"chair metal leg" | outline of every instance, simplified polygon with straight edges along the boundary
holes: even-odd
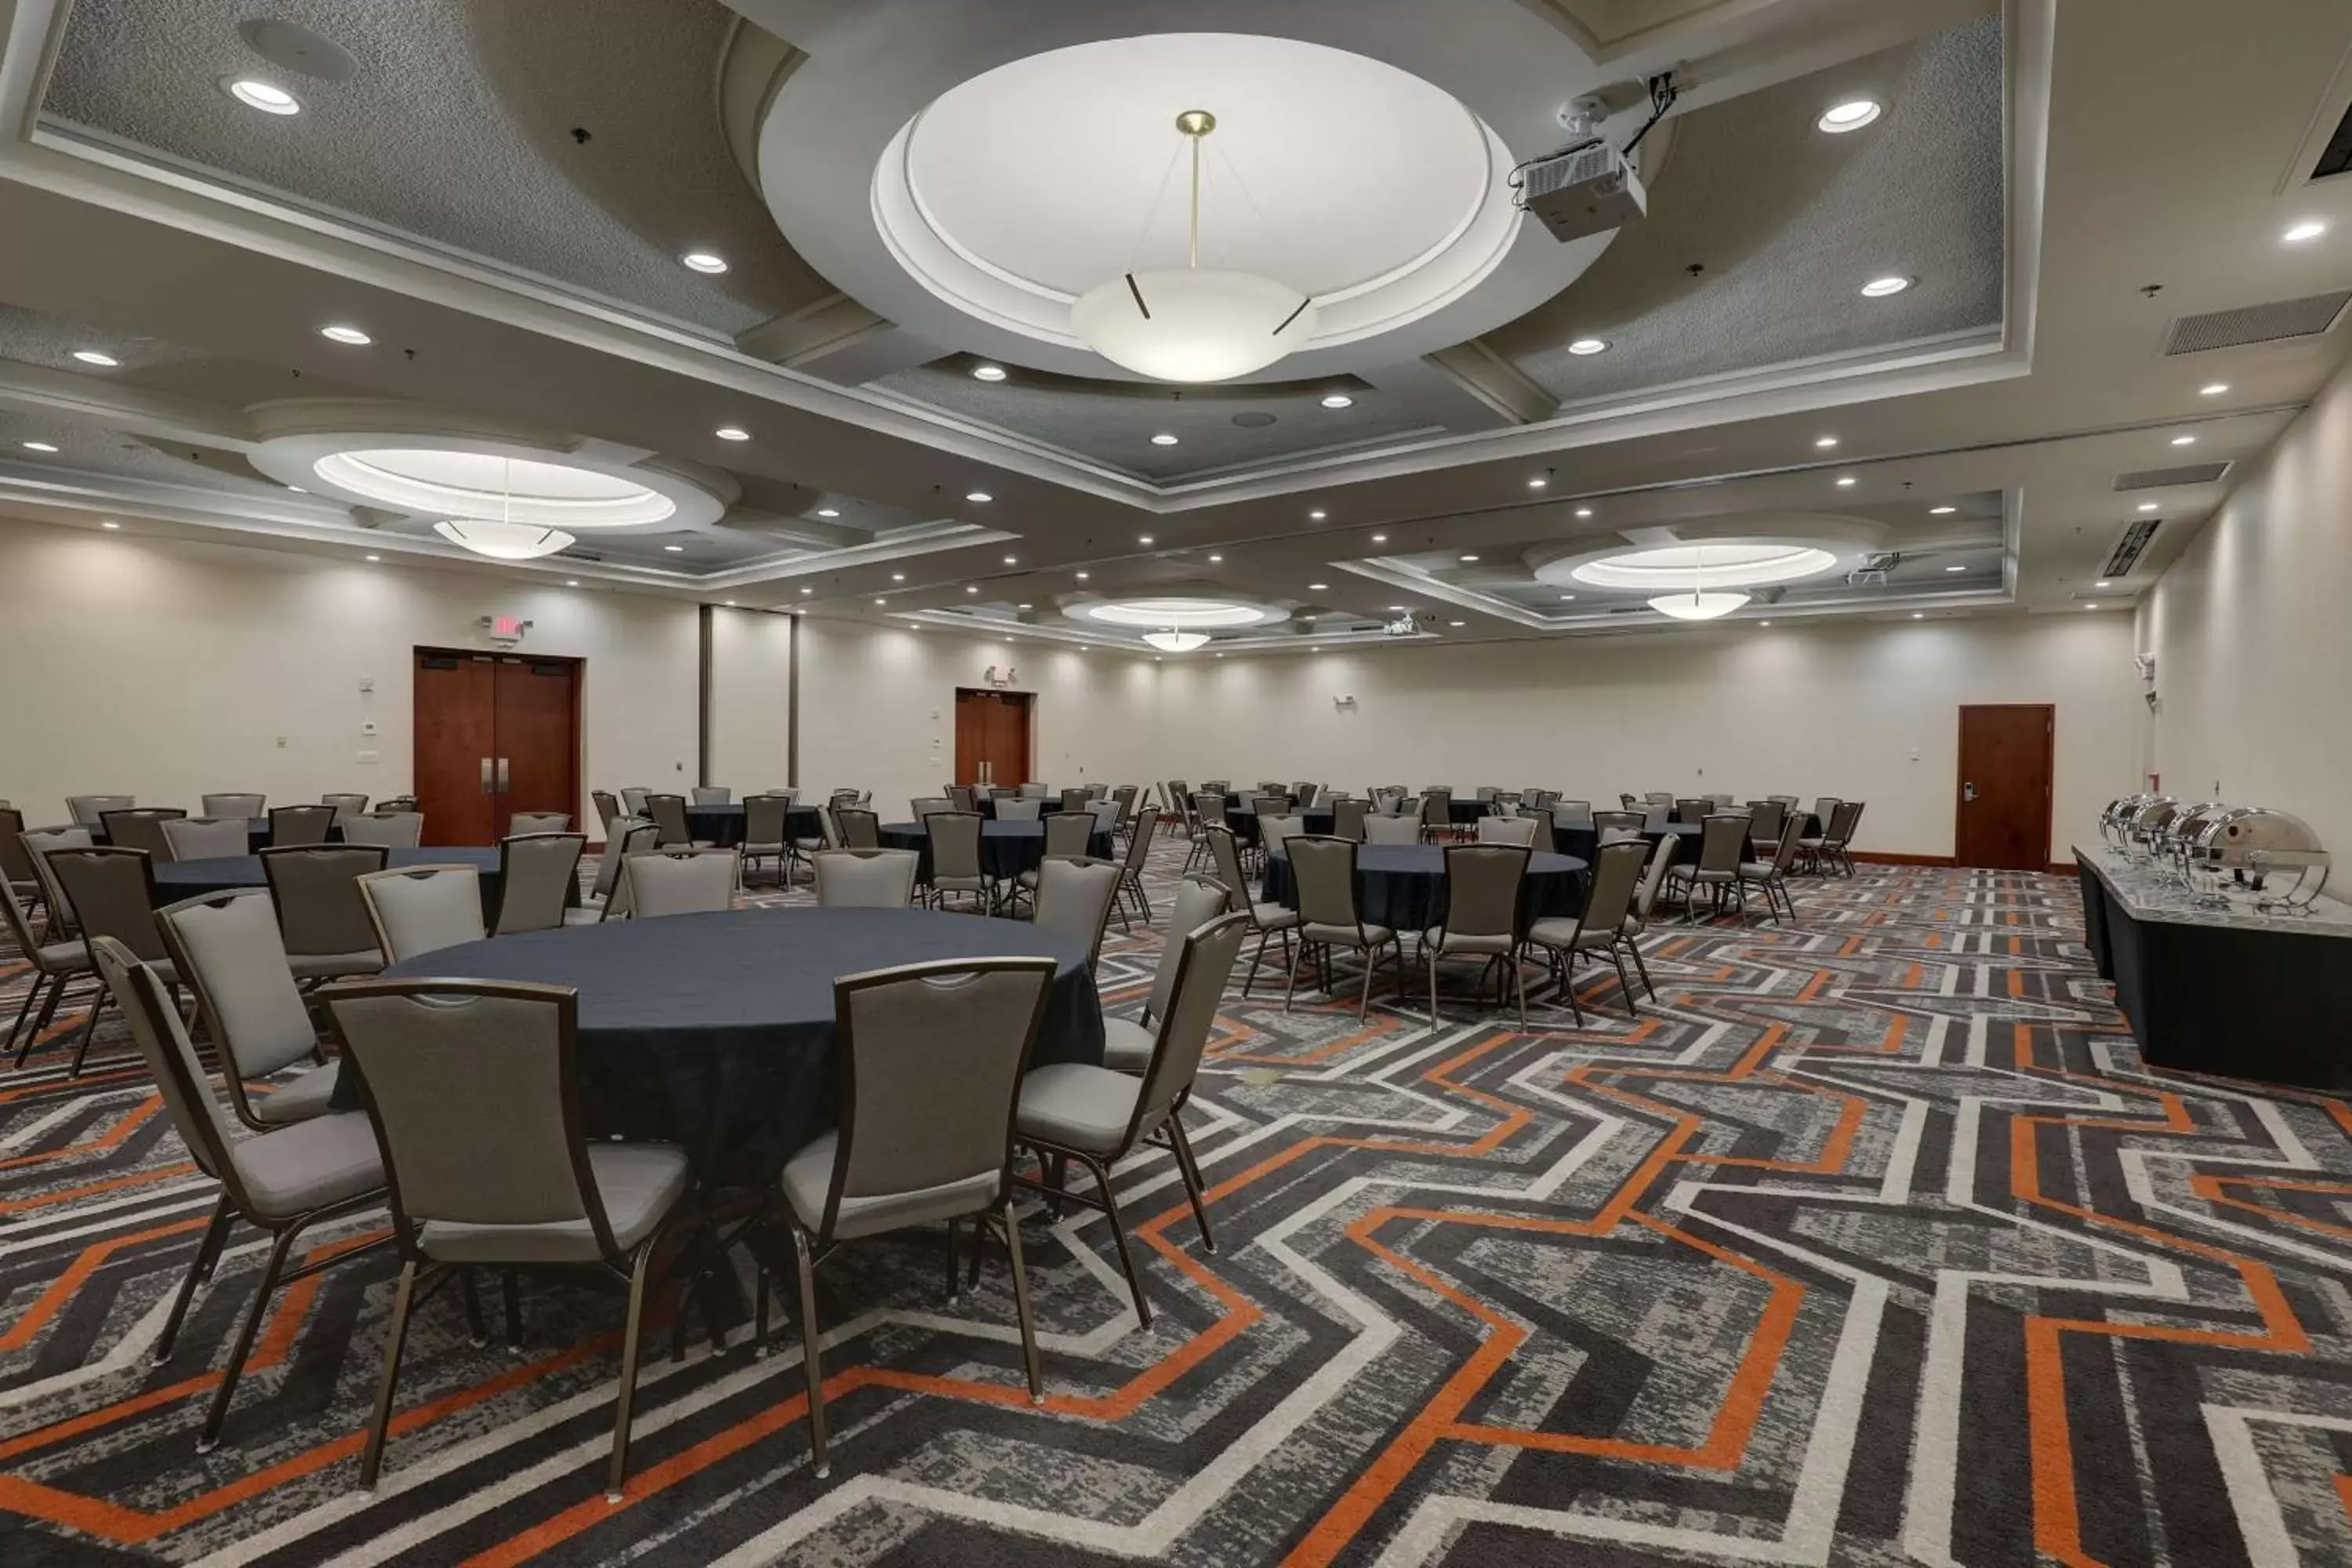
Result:
[[[1438,1025],[1437,977],[1438,952],[1423,942],[1423,955],[1427,973],[1430,1005],[1429,1016],[1430,1026],[1433,1030]],[[1368,954],[1367,984],[1370,967]]]
[[[278,1234],[268,1253],[264,1270],[227,1362],[221,1370],[219,1383],[204,1424],[197,1447],[200,1453],[215,1448],[237,1383],[296,1237],[303,1227],[299,1221]]]
[[[1288,1014],[1292,1009],[1299,964],[1294,963],[1289,967],[1286,979],[1286,989],[1284,1004],[1284,1011]],[[1307,945],[1302,935],[1301,942],[1301,955],[1305,956]]]
[[[501,1281],[507,1347],[509,1352],[519,1354],[523,1349],[523,1331],[518,1276],[510,1269],[502,1271]]]
[[[460,1291],[471,1343],[477,1350],[488,1344],[488,1331],[483,1313],[474,1270],[470,1268],[461,1268],[458,1272]]]
[[[200,1281],[209,1275],[236,1216],[233,1202],[225,1189],[219,1197],[154,1349],[152,1360],[158,1367],[170,1361],[178,1333]]]
[[[1656,995],[1654,986],[1648,974],[1638,942],[1628,938],[1628,942],[1647,994],[1654,1002]]]
[[[1110,1173],[1107,1165],[1091,1155],[1079,1153],[1076,1156],[1086,1165],[1093,1176],[1102,1199],[1123,1270],[1129,1281],[1141,1327],[1149,1331],[1152,1322],[1151,1311],[1130,1251],[1123,1221],[1110,1182]]]
[[[1629,1016],[1638,1017],[1638,1011],[1629,976],[1625,969],[1622,953],[1613,942],[1608,950],[1620,979],[1622,994],[1625,1003]]]
[[[1507,962],[1511,982],[1515,990],[1521,1030],[1525,1031],[1528,1026],[1526,994],[1523,970],[1518,955],[1515,953]]]
[[[794,1247],[803,1354],[803,1369],[808,1398],[808,1418],[814,1473],[820,1479],[829,1476],[830,1470],[818,1331],[816,1319],[813,1258],[806,1234],[797,1226],[791,1226]]]
[[[1360,1023],[1368,1016],[1369,993],[1373,973],[1377,963],[1377,953],[1370,950],[1364,950],[1361,954],[1363,964],[1363,975],[1360,994]],[[1402,942],[1399,946],[1400,974],[1402,963]]]
[[[959,1280],[959,1236],[960,1217],[951,1217],[948,1220],[946,1232],[947,1294],[950,1301],[953,1302],[960,1299],[961,1289]],[[974,1251],[978,1250],[978,1238],[974,1237]]]
[[[1202,1183],[1198,1165],[1181,1120],[1181,1109],[1171,1107],[1166,1124],[1170,1132],[1171,1145],[1202,1237],[1204,1251],[1213,1256],[1217,1250],[1205,1211]]]
[[[999,1222],[1009,1255],[1015,1300],[1016,1316],[1021,1333],[1024,1365],[1032,1404],[1042,1405],[1044,1402],[1040,1360],[1036,1342],[1034,1315],[1018,1226],[1010,1196],[1003,1205]]]
[[[92,1000],[86,1024],[79,1038],[68,1077],[79,1079],[92,1041],[98,1023],[110,997],[110,993],[102,985]]]
[[[386,1437],[390,1411],[404,1348],[405,1332],[415,1299],[418,1265],[415,1260],[404,1262],[399,1277],[374,1409],[362,1459],[360,1487],[369,1491],[374,1488],[380,1471]]]
[[[657,1235],[641,1245],[633,1263],[612,1449],[605,1494],[607,1503],[619,1503],[625,1474],[635,1384],[641,1354],[643,1320],[647,1284],[661,1236]],[[684,1302],[680,1302],[680,1315],[682,1322]]]
[[[1247,999],[1255,976],[1264,959],[1268,942],[1272,940],[1274,932],[1261,930],[1259,939],[1249,972],[1245,978],[1243,996]]]
[[[27,990],[4,1045],[0,1045],[0,1050],[14,1048],[28,1016],[40,998],[44,988],[53,978],[45,973],[37,973],[32,984]],[[16,1059],[19,1066],[24,1058],[21,1053]],[[26,1048],[28,1053],[31,1046],[29,1041]]]

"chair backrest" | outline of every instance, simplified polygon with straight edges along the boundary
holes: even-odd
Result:
[[[695,785],[690,787],[691,803],[697,806],[717,806],[730,805],[732,799],[730,787],[725,786]]]
[[[1371,844],[1414,844],[1420,840],[1420,819],[1413,816],[1382,815],[1366,818],[1363,823],[1363,841]]]
[[[800,792],[797,786],[770,787],[757,793],[760,797],[779,799],[784,802],[788,807],[797,802]],[[752,796],[746,795],[746,804]]]
[[[207,817],[234,817],[249,819],[264,816],[266,795],[259,793],[207,793],[201,795],[202,814]]]
[[[740,879],[740,855],[734,847],[660,847],[628,857],[622,873],[626,882],[629,918],[638,920],[733,910]]]
[[[1180,881],[1144,1017],[1151,1022],[1166,1018],[1181,966],[1185,936],[1232,912],[1232,893],[1223,882],[1194,875]]]
[[[781,849],[786,839],[788,816],[793,803],[791,795],[748,795],[743,802],[744,816],[743,841],[745,845]]]
[[[321,794],[320,803],[331,808],[335,814],[332,821],[338,825],[349,815],[365,810],[370,797],[365,794],[352,792]],[[257,811],[252,815],[262,815]]]
[[[1675,817],[1677,822],[1694,824],[1701,822],[1713,810],[1712,802],[1705,797],[1678,798],[1674,804]]]
[[[1220,826],[1202,829],[1211,847],[1213,859],[1217,868],[1217,879],[1227,887],[1232,908],[1240,912],[1246,912],[1252,909],[1252,892],[1240,858],[1238,841],[1230,829]]]
[[[646,803],[651,793],[650,788],[625,786],[620,792],[624,808],[626,814],[642,817],[646,816]]]
[[[422,842],[424,817],[420,812],[379,810],[375,812],[353,814],[342,823],[342,833],[345,843],[380,845],[388,848],[416,848]]]
[[[1127,809],[1126,804],[1115,798],[1092,800],[1087,807],[1087,814],[1093,818],[1093,831],[1115,836],[1122,826]]]
[[[559,834],[568,832],[571,827],[571,816],[567,813],[547,812],[519,812],[511,814],[509,820],[509,837],[541,834]]]
[[[660,828],[659,843],[663,847],[688,846],[693,841],[686,816],[686,803],[682,796],[673,794],[651,794],[646,796],[644,814]]]
[[[1645,921],[1651,917],[1667,873],[1679,852],[1681,839],[1679,835],[1663,836],[1652,854],[1641,883],[1635,914]]]
[[[1701,872],[1733,872],[1747,859],[1750,819],[1746,812],[1712,814],[1704,818],[1696,869]]]
[[[1045,783],[1034,781],[1023,782],[1018,787],[1019,798],[1043,800],[1049,798],[1049,788]]]
[[[1057,931],[1087,942],[1089,965],[1097,957],[1120,873],[1119,865],[1106,860],[1048,859],[1040,862],[1034,901],[1034,922],[1040,928]]]
[[[878,816],[869,809],[850,805],[839,805],[832,808],[835,832],[839,840],[839,847],[854,848],[880,848]]]
[[[1290,797],[1285,794],[1263,794],[1251,797],[1251,811],[1261,818],[1286,814],[1289,811],[1291,804]]]
[[[1532,808],[1522,808],[1521,818],[1534,824],[1530,845],[1538,853],[1549,853],[1557,851],[1556,827],[1554,815],[1549,806],[1539,806]]]
[[[295,982],[268,890],[252,888],[184,900],[156,912],[155,918],[179,977],[192,986],[211,1039],[226,1052],[232,1069],[226,1072],[234,1097],[243,1100],[242,1079],[271,1075],[313,1054],[317,1037],[307,1006]]]
[[[269,846],[258,854],[278,918],[283,945],[289,953],[306,956],[363,953],[379,949],[377,931],[357,881],[362,876],[383,869],[389,851],[382,846],[343,845]]]
[[[902,849],[829,849],[818,851],[812,857],[818,906],[827,908],[907,908],[911,902],[920,858],[917,851]]]
[[[596,811],[601,829],[609,837],[611,823],[623,813],[620,802],[613,793],[602,790],[593,790],[592,802]]]
[[[24,818],[21,810],[0,804],[0,884],[35,889],[39,886],[31,853],[18,837],[24,831]]]
[[[1675,799],[1671,791],[1653,791],[1644,793],[1643,800],[1646,805],[1652,806],[1663,806],[1670,809],[1675,805]]]
[[[936,813],[923,820],[930,848],[932,878],[968,879],[982,878],[982,845],[983,818],[976,814]]]
[[[1362,842],[1367,837],[1366,824],[1370,811],[1370,803],[1363,800],[1341,799],[1332,803],[1333,822],[1332,836]]]
[[[914,820],[919,822],[933,813],[958,809],[951,796],[941,795],[929,797],[917,797],[910,801],[910,813]]]
[[[1181,935],[1171,930],[1169,944],[1179,949],[1171,994],[1160,1018],[1151,1058],[1143,1073],[1135,1112],[1122,1143],[1123,1150],[1157,1127],[1193,1082],[1249,925],[1245,916],[1232,913]]]
[[[970,785],[951,784],[947,786],[944,792],[950,804],[950,808],[961,812],[976,812],[979,807],[979,796],[976,787]]]
[[[1536,847],[1538,819],[1532,816],[1504,816],[1490,815],[1478,820],[1476,837],[1476,843],[1527,847],[1531,848]]]
[[[1420,820],[1424,826],[1443,828],[1449,826],[1451,817],[1451,790],[1432,789],[1424,791],[1422,799]]]
[[[1083,858],[1087,856],[1097,823],[1091,812],[1082,807],[1076,810],[1066,810],[1046,819],[1044,826],[1044,856],[1050,858]]]
[[[1858,801],[1839,802],[1833,814],[1833,819],[1826,828],[1825,838],[1840,849],[1851,844],[1865,803]]]
[[[1276,858],[1286,858],[1286,842],[1305,830],[1303,818],[1295,816],[1275,815],[1259,817],[1259,823],[1262,846],[1267,855]]]
[[[1500,791],[1498,786],[1475,786],[1474,798],[1480,803],[1493,803],[1499,797]]]
[[[468,864],[392,868],[359,876],[357,885],[387,963],[397,963],[419,954],[486,939],[478,870]]]
[[[500,884],[493,934],[508,934],[560,928],[564,922],[564,911],[576,894],[578,865],[587,845],[585,835],[552,831],[511,835],[500,841]]]
[[[1518,933],[1520,902],[1532,851],[1522,846],[1503,842],[1448,846],[1444,851],[1446,912],[1443,923],[1449,937],[1512,937]]]
[[[593,891],[604,902],[607,917],[626,913],[620,871],[629,855],[649,851],[656,847],[659,832],[657,826],[646,820],[625,815],[615,818],[599,863]]]
[[[340,822],[347,825],[359,811],[323,803],[273,807],[268,813],[270,826],[269,843],[275,847],[328,843],[330,829]]]
[[[1024,795],[1016,797],[1002,797],[997,800],[995,807],[996,820],[1003,822],[1032,822],[1042,820],[1045,802],[1042,797]]]
[[[252,852],[248,815],[169,819],[161,825],[170,860],[187,860],[242,857]]]
[[[1553,815],[1555,828],[1591,829],[1594,826],[1595,818],[1591,803],[1588,800],[1567,800],[1555,797],[1549,806]]]
[[[1319,786],[1312,781],[1298,781],[1292,785],[1291,794],[1296,804],[1302,808],[1315,805],[1319,798]]]
[[[153,918],[156,901],[152,857],[144,850],[117,847],[50,848],[45,859],[73,912],[76,926],[88,939],[109,935],[122,942],[138,959],[152,964],[168,959]]]
[[[236,1136],[234,1122],[213,1092],[176,1008],[148,965],[121,942],[101,935],[91,942],[92,962],[128,1024],[135,1044],[156,1083],[175,1128],[201,1171],[225,1182],[237,1208],[248,1208],[229,1150]]]
[[[142,849],[160,861],[169,862],[174,858],[162,829],[164,822],[184,818],[187,813],[178,808],[130,807],[104,811],[100,819],[110,843],[119,847]]]
[[[1800,797],[1793,795],[1772,795],[1766,797],[1767,799],[1780,804],[1785,807],[1792,807],[1799,804]]]
[[[1784,820],[1770,863],[1773,870],[1783,877],[1791,869],[1796,859],[1802,834],[1802,818],[1791,812]]]
[[[1202,791],[1222,795],[1229,795],[1232,792],[1231,781],[1223,779],[1205,779],[1201,786]]]
[[[100,826],[104,812],[133,808],[136,797],[127,795],[68,795],[67,802],[72,822],[86,826]]]
[[[1832,820],[1836,808],[1841,803],[1838,797],[1824,796],[1816,798],[1811,813],[1816,824],[1816,832],[1826,832]]]
[[[1356,880],[1357,847],[1353,842],[1328,836],[1297,835],[1288,841],[1287,849],[1298,912],[1304,924],[1360,928]]]
[[[1193,816],[1198,826],[1202,828],[1228,826],[1227,805],[1225,797],[1219,792],[1204,789],[1193,793],[1191,798]]]
[[[1776,841],[1780,838],[1782,825],[1788,815],[1786,803],[1769,798],[1751,805],[1751,837],[1760,840]]]
[[[1647,845],[1635,838],[1609,845],[1598,849],[1579,933],[1585,931],[1621,931],[1636,897],[1649,851]]]
[[[1654,833],[1665,831],[1675,818],[1672,808],[1654,804],[1647,807],[1643,815],[1643,827],[1644,832]]]
[[[1146,814],[1137,818],[1129,840],[1125,861],[1127,869],[1139,874],[1148,863],[1150,847],[1160,826],[1160,819],[1157,812]]]
[[[839,1137],[818,1237],[820,1244],[907,1222],[907,1205],[877,1203],[882,1199],[923,1193],[934,1200],[921,1218],[943,1217],[1000,1205],[1004,1197],[1015,1102],[1057,965],[1042,957],[930,963],[845,976],[835,981]]]
[[[1086,810],[1093,797],[1087,787],[1063,788],[1060,794],[1060,803],[1064,813],[1074,813]]]
[[[587,1163],[578,1109],[576,994],[564,987],[447,980],[358,982],[324,994],[336,1029],[357,1069],[383,1155],[393,1209],[404,1248],[419,1225],[526,1226],[586,1222],[598,1254],[625,1268]]]
[[[1640,811],[1622,810],[1618,811],[1600,811],[1592,814],[1592,823],[1596,831],[1598,842],[1602,845],[1622,840],[1625,837],[1640,837],[1645,826],[1645,814]]]

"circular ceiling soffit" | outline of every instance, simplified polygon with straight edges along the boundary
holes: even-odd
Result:
[[[1076,597],[1064,602],[1061,607],[1065,617],[1087,625],[1127,630],[1235,631],[1276,624],[1289,619],[1289,611],[1276,605],[1210,594],[1173,594],[1159,595],[1113,598]]]
[[[1538,582],[1567,590],[1644,595],[1677,592],[1753,589],[1801,581],[1853,567],[1864,555],[1885,545],[1890,530],[1870,518],[1802,513],[1773,515],[1744,522],[1689,527],[1636,542],[1619,536],[1529,552],[1524,559]]]

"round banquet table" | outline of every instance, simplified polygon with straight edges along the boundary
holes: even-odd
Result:
[[[690,837],[724,847],[740,845],[745,839],[745,807],[740,803],[717,805],[688,806],[685,811]],[[819,814],[814,806],[795,804],[786,812],[785,829],[787,839],[817,838],[822,834]]]
[[[1422,931],[1442,922],[1446,906],[1444,847],[1433,845],[1366,845],[1359,846],[1357,864],[1358,900],[1361,920],[1402,931]],[[1523,929],[1537,919],[1580,914],[1582,909],[1587,860],[1574,856],[1538,852],[1532,855],[1525,879],[1520,918]],[[1270,858],[1262,880],[1261,900],[1296,907],[1288,861]]]
[[[1688,865],[1696,856],[1703,831],[1702,824],[1672,823],[1661,829],[1640,829],[1641,836],[1654,852],[1661,840],[1670,837],[1679,839],[1674,864]],[[1556,847],[1563,852],[1591,861],[1597,856],[1598,830],[1591,826],[1572,827],[1556,825],[1554,835]]]
[[[155,863],[152,867],[158,906],[238,889],[268,887],[267,879],[260,858],[249,855]],[[431,865],[467,865],[477,869],[486,921],[494,920],[501,885],[499,850],[493,847],[425,847],[415,848],[393,848],[388,853],[387,868]],[[576,893],[568,902],[577,903]]]
[[[982,822],[982,863],[989,877],[1008,880],[1022,871],[1035,869],[1044,858],[1045,827],[1042,822],[996,822],[992,820]],[[927,882],[931,873],[929,843],[926,826],[911,821],[881,825],[878,834],[884,847],[912,849],[919,853],[918,882]],[[1100,859],[1116,858],[1110,834],[1098,828],[1088,837],[1088,855]]]
[[[510,936],[436,951],[383,971],[385,978],[455,977],[566,985],[578,993],[578,1077],[583,1121],[591,1134],[677,1142],[705,1184],[760,1189],[774,1183],[789,1156],[835,1123],[835,978],[876,969],[941,960],[1049,956],[1058,964],[1031,1062],[1101,1062],[1105,1038],[1100,1007],[1084,942],[1027,923],[921,910],[802,908],[622,921]]]

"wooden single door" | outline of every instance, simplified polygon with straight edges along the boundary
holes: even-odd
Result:
[[[581,809],[575,723],[578,664],[573,660],[501,656],[497,668],[496,738],[496,833],[506,834],[513,814],[520,812],[561,812],[576,816]]]
[[[2052,705],[1973,705],[1961,707],[1959,718],[1959,773],[1955,854],[1961,867],[2045,871],[2049,865],[2053,780],[2054,709]]]
[[[578,660],[418,648],[414,673],[413,788],[425,818],[425,843],[444,846],[489,845],[506,833],[516,811],[559,811],[576,815],[580,809],[578,701],[581,666]]]
[[[956,695],[956,742],[955,784],[1010,787],[1029,780],[1032,694],[973,689],[958,689]]]

